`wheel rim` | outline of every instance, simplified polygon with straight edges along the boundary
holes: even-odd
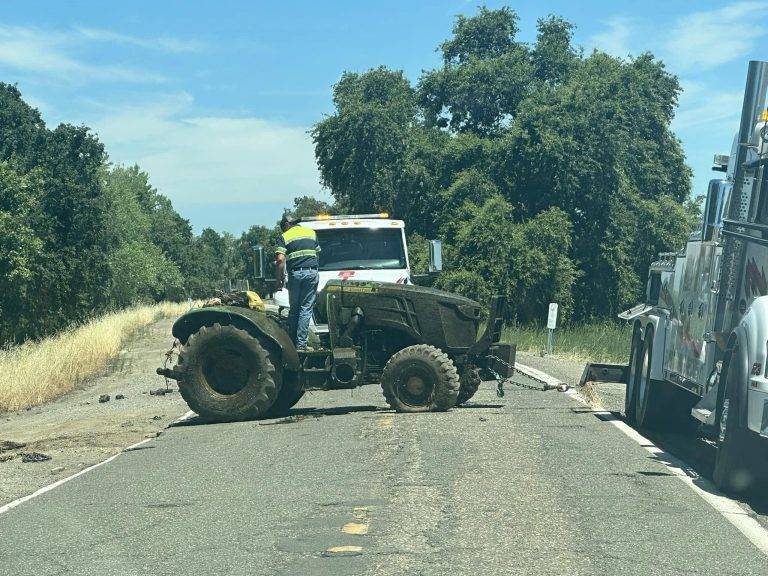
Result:
[[[434,389],[434,383],[433,378],[429,371],[421,366],[414,365],[407,368],[402,375],[397,384],[397,390],[398,396],[403,403],[415,407],[424,406],[430,402]]]
[[[206,382],[211,389],[220,394],[227,396],[236,394],[246,387],[251,376],[251,365],[247,358],[238,350],[234,348],[220,348],[205,356],[202,362],[202,372]]]

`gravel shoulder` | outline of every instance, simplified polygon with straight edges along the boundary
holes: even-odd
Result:
[[[173,385],[174,392],[162,396],[150,395],[149,391],[165,387],[163,379],[155,374],[155,369],[162,364],[164,352],[169,349],[173,340],[170,331],[172,320],[162,320],[136,333],[105,374],[89,380],[73,391],[54,401],[21,412],[0,414],[0,442],[9,441],[26,444],[23,448],[0,452],[0,457],[14,456],[9,460],[0,461],[0,506],[96,463],[147,437],[157,435],[172,421],[189,410]],[[22,463],[21,452],[37,452],[52,458],[44,462]],[[98,398],[105,393],[111,397],[108,402],[100,403]],[[115,400],[117,394],[125,395],[125,399]]]

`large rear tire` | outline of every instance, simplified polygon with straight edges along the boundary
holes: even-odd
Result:
[[[442,350],[429,345],[415,345],[404,348],[392,356],[385,366],[381,379],[382,390],[388,405],[400,412],[413,412],[446,411],[455,406],[460,388],[460,380],[454,363]]]
[[[298,374],[295,373],[283,372],[282,384],[276,400],[263,416],[266,418],[273,418],[285,416],[292,407],[297,404],[304,394],[304,390],[300,386],[298,382]]]
[[[764,466],[759,466],[761,460],[754,436],[746,426],[746,398],[744,394],[749,375],[749,361],[745,350],[741,349],[738,337],[726,354],[721,372],[726,381],[720,383],[723,387],[723,392],[718,405],[718,446],[713,477],[716,486],[723,491],[731,493],[742,493],[747,492],[764,482]]]
[[[642,330],[639,324],[634,325],[631,343],[628,376],[625,393],[625,419],[630,424],[634,424],[636,420],[636,408],[637,384],[641,368],[641,361],[643,354],[643,347]]]
[[[462,405],[473,397],[478,390],[481,383],[480,370],[476,367],[472,365],[467,365],[460,379],[460,388],[456,403],[457,406]]]
[[[662,384],[651,379],[654,341],[654,327],[648,326],[643,341],[642,355],[640,359],[638,376],[635,388],[635,423],[640,427],[653,430],[660,428],[663,420],[663,412],[664,408]]]
[[[235,421],[263,417],[273,404],[277,396],[274,367],[266,351],[256,338],[244,331],[228,325],[215,324],[209,327],[203,327],[190,337],[181,349],[175,370],[180,374],[179,391],[191,409],[205,419],[216,421]]]

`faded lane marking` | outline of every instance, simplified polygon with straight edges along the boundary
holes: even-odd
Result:
[[[358,535],[366,535],[368,532],[368,524],[362,523],[349,522],[342,527],[341,531],[347,534]]]
[[[366,535],[368,532],[371,520],[370,515],[370,511],[368,507],[361,506],[354,508],[352,515],[355,521],[346,523],[341,529],[341,531],[347,534],[358,535]]]
[[[381,417],[377,421],[377,426],[382,429],[391,429],[393,425],[393,415],[386,415]]]
[[[348,545],[344,546],[338,546],[327,548],[323,553],[323,555],[328,556],[354,556],[362,554],[363,547],[359,546]]]
[[[369,522],[370,516],[370,512],[368,507],[355,507],[353,512],[353,516],[356,520]]]
[[[768,556],[768,531],[737,502],[729,498],[718,491],[712,482],[700,476],[693,478],[687,474],[685,470],[693,470],[691,466],[660,448],[628,425],[622,420],[615,417],[611,412],[603,410],[595,410],[593,406],[574,389],[570,389],[565,393],[578,402],[592,409],[593,413],[611,424],[650,453],[675,476],[682,481],[744,535],[751,542],[764,554]],[[550,375],[523,365],[519,365],[525,370],[547,379],[553,384],[561,382]]]

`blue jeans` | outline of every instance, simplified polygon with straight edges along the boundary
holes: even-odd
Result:
[[[303,348],[307,346],[309,324],[311,319],[319,281],[319,276],[317,270],[304,269],[290,272],[288,276],[289,306],[289,335],[295,344],[297,348]]]

